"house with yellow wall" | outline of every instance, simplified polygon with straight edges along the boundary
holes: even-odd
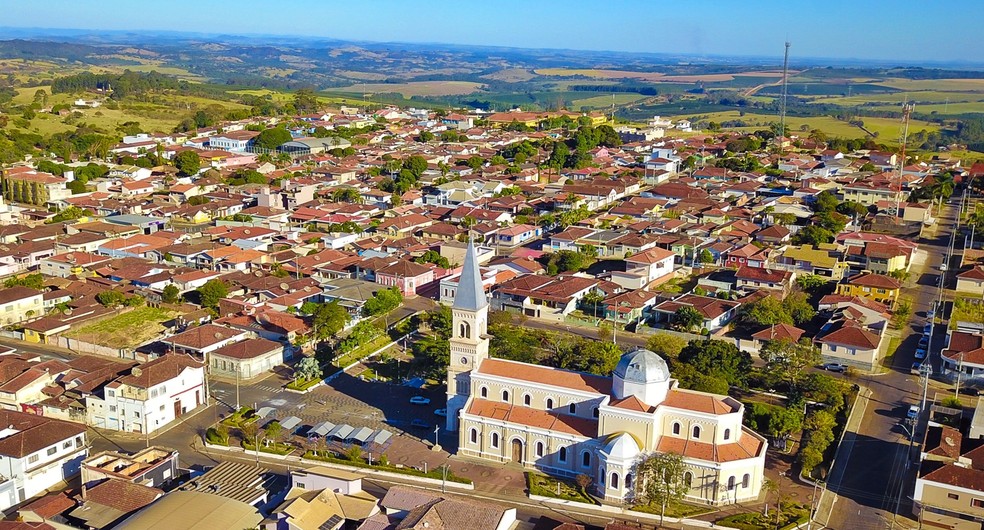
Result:
[[[901,289],[901,281],[886,275],[869,272],[862,272],[846,279],[837,286],[837,294],[848,296],[857,296],[883,303],[891,307],[898,296]]]

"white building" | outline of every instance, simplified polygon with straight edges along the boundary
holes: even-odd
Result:
[[[87,419],[89,424],[96,427],[114,430],[139,433],[154,432],[179,417],[206,403],[204,365],[184,354],[170,354],[133,368],[130,374],[118,378],[104,387],[102,398],[95,394],[88,396],[86,400]]]
[[[763,481],[767,441],[742,425],[743,404],[728,396],[681,389],[672,378],[665,362],[653,352],[640,349],[624,354],[611,376],[593,375],[489,357],[488,309],[474,250],[469,250],[452,308],[452,332],[447,380],[447,429],[459,431],[459,454],[499,462],[513,462],[560,476],[589,475],[594,481],[596,492],[610,502],[621,502],[634,496],[636,465],[652,452],[681,454],[686,470],[683,476],[688,501],[717,505],[758,499]]]
[[[80,472],[82,462],[88,455],[85,425],[14,411],[0,411],[0,425],[6,426],[0,430],[0,510],[5,510],[71,478]]]

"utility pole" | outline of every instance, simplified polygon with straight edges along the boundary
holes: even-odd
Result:
[[[903,175],[906,158],[906,148],[908,128],[911,114],[914,108],[914,104],[910,103],[904,103],[903,108],[902,127],[900,155],[898,178],[898,188],[896,191],[896,215],[897,221],[900,225],[902,219],[901,204],[901,197],[904,179]]]

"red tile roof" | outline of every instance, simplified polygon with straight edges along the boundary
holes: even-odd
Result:
[[[473,398],[472,403],[467,412],[470,414],[491,419],[505,421],[538,428],[591,438],[597,437],[597,421],[564,414],[560,414],[526,407],[516,406],[505,403]]]
[[[478,372],[480,374],[504,377],[585,392],[596,393],[608,395],[611,393],[611,378],[577,372],[498,359],[487,359],[481,363]]]

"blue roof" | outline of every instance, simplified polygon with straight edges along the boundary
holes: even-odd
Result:
[[[480,310],[488,305],[488,300],[482,284],[482,277],[479,268],[475,247],[469,242],[461,275],[460,275],[457,288],[452,306],[453,308],[474,311]]]

